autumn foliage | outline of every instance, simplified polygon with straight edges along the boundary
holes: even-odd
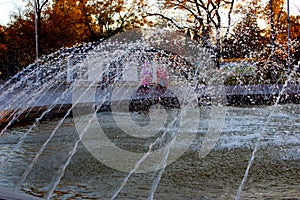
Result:
[[[5,27],[0,25],[0,79],[6,79],[10,76],[29,64],[35,62],[35,37],[35,15],[37,18],[37,23],[38,45],[39,55],[51,53],[62,47],[69,47],[82,42],[96,41],[102,38],[106,38],[123,31],[129,29],[142,26],[148,22],[143,15],[143,9],[145,5],[143,1],[132,1],[129,5],[127,1],[119,0],[101,1],[93,0],[89,1],[85,0],[58,0],[52,1],[46,0],[44,1],[38,0],[36,5],[28,4],[23,14],[17,13],[11,16],[11,22]]]
[[[152,9],[142,0],[134,0],[130,1],[120,0],[56,0],[52,1],[46,0],[37,0],[36,6],[29,3],[23,13],[12,14],[11,22],[6,26],[0,26],[0,79],[6,79],[27,65],[35,61],[35,39],[38,35],[39,55],[51,53],[62,47],[70,47],[77,43],[96,41],[102,38],[107,38],[117,33],[137,27],[150,26],[164,27],[169,26],[187,35],[204,47],[212,49],[216,56],[216,60],[218,64],[224,59],[235,58],[249,58],[259,60],[265,60],[270,59],[276,61],[283,68],[287,67],[288,53],[289,47],[291,64],[298,64],[300,55],[300,16],[290,16],[290,46],[287,41],[288,17],[284,0],[277,1],[273,0],[266,1],[260,0],[243,0],[238,2],[233,0],[159,0],[155,1],[156,9]],[[37,22],[37,33],[35,27],[35,15]],[[261,24],[262,20],[265,25]]]

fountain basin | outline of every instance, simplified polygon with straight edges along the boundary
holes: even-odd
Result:
[[[6,189],[7,188],[0,187],[0,199],[11,200],[15,200],[19,199],[24,200],[43,200],[40,198],[36,197],[26,194],[21,193]]]
[[[44,117],[62,116],[72,107],[72,91],[68,85],[54,91],[50,89],[47,94],[38,94],[33,97],[33,93],[29,92],[27,94],[24,98],[32,99],[34,98],[39,100],[28,105],[24,104],[16,105],[10,105],[10,99],[15,95],[22,90],[22,88],[13,92],[13,93],[6,98],[0,101],[0,127],[4,126],[14,118],[14,114],[18,116],[17,122],[20,122],[28,120],[32,120],[38,117],[50,107],[53,107]],[[289,84],[283,89],[283,85],[274,85],[270,84],[268,85],[247,85],[227,86],[223,86],[226,98],[226,105],[231,106],[267,105],[273,105],[276,101],[279,94],[282,91],[278,104],[285,104],[287,103],[300,104],[300,85],[293,84]],[[90,89],[94,92],[94,99],[89,98],[85,99],[83,103],[80,102],[82,109],[96,109],[95,105],[102,104],[102,97],[108,93],[111,89],[100,87],[102,86],[94,86]],[[199,94],[198,101],[199,106],[211,105],[210,101],[217,95],[215,92],[217,86],[205,86],[204,88],[194,91]],[[110,111],[110,106],[109,99],[107,99],[99,110],[100,111]],[[128,101],[131,99],[114,99],[120,104],[124,101]],[[69,91],[65,93],[64,98],[59,98],[69,87]],[[84,90],[89,87],[87,83],[86,86],[79,86]],[[9,104],[11,108],[7,109]],[[122,98],[122,94],[118,96]],[[176,91],[176,88],[172,89]]]

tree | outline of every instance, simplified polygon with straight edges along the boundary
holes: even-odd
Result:
[[[35,37],[34,24],[32,23],[32,19],[25,19],[18,17],[15,22],[8,27],[5,32],[7,40],[7,49],[9,57],[8,61],[8,65],[12,68],[14,68],[18,70],[23,67],[34,61],[35,49]]]
[[[95,17],[95,23],[99,31],[99,35],[106,37],[109,37],[119,32],[130,29],[142,26],[147,23],[146,18],[143,17],[144,10],[146,6],[144,0],[134,0],[130,3],[126,3],[126,1],[122,0],[101,1],[93,0],[90,6],[92,13]]]
[[[85,17],[81,10],[82,7],[86,5],[87,1],[63,0],[56,0],[53,4],[51,8],[44,13],[48,16],[46,22],[45,20],[45,25],[47,32],[45,36],[47,48],[52,51],[61,47],[66,46],[71,46],[77,43],[81,43],[89,40],[90,36],[88,26],[84,23],[83,18]]]
[[[63,46],[70,46],[76,43],[79,43],[87,41],[95,41],[101,38],[106,38],[124,30],[142,26],[146,22],[142,15],[142,9],[145,4],[141,1],[134,1],[130,4],[129,4],[122,0],[117,0],[103,1],[93,0],[89,1],[85,0],[78,1],[74,0],[56,0],[50,9],[45,12],[47,16],[46,26],[48,31],[47,40],[49,46],[49,43],[55,45],[48,48],[55,48]]]
[[[254,11],[248,10],[246,14],[238,24],[233,28],[232,32],[226,42],[223,42],[224,47],[223,48],[223,56],[231,58],[255,58],[260,57],[260,53],[263,49],[266,44],[264,37],[262,36],[263,32],[260,28],[258,24],[258,17]]]
[[[265,20],[270,22],[270,27],[267,29],[265,31],[267,37],[270,38],[270,45],[271,49],[265,49],[268,50],[267,55],[271,55],[271,61],[277,64],[279,63],[281,68],[287,68],[287,64],[288,56],[287,58],[288,46],[288,15],[285,9],[284,2],[286,1],[282,0],[276,1],[270,0],[265,8]],[[290,34],[291,32],[290,38],[292,42],[292,45],[296,45],[297,38],[300,36],[300,16],[290,16],[290,21],[291,25]],[[295,55],[296,48],[292,46],[291,49],[291,55]]]
[[[0,62],[0,77],[5,77],[8,73],[6,67],[8,61],[7,58],[8,60],[7,48],[7,44],[5,36],[5,27],[4,27],[0,25],[0,59],[1,57]]]
[[[43,53],[43,49],[41,45],[40,41],[44,41],[42,28],[42,12],[43,10],[46,6],[49,0],[34,0],[34,6],[33,4],[35,15],[36,25],[35,30],[37,46],[41,52],[42,53]]]
[[[0,55],[0,69],[8,68],[7,72],[11,75],[30,63],[34,62],[36,49],[35,42],[36,33],[38,32],[39,52],[45,54],[50,53],[62,47],[72,46],[78,43],[93,41],[112,36],[112,35],[130,28],[139,27],[147,22],[142,13],[145,5],[143,1],[139,1],[135,0],[130,3],[120,0],[107,0],[103,1],[93,0],[54,0],[51,5],[47,0],[37,0],[36,4],[28,3],[24,12],[20,11],[11,16],[12,20],[5,30],[4,35],[5,43],[2,45],[3,32],[1,26],[0,39]],[[35,27],[35,18],[37,23],[37,27]]]
[[[292,66],[297,63],[297,50],[299,47],[299,40],[297,39],[300,35],[300,26],[299,16],[291,16],[291,49],[290,53],[291,61],[289,60],[288,53],[288,26],[287,13],[285,9],[285,1],[281,0],[277,1],[269,0],[265,6],[262,18],[266,21],[268,25],[264,30],[265,39],[268,41],[265,46],[262,52],[261,51],[260,63],[258,63],[258,75],[264,78],[259,78],[269,83],[284,83],[289,72]]]
[[[234,4],[234,0],[227,0],[229,1],[221,0],[169,0],[165,0],[163,6],[163,10],[169,10],[169,12],[173,14],[173,16],[166,13],[149,13],[149,15],[155,15],[161,17],[166,20],[170,21],[176,27],[180,29],[186,29],[186,33],[190,34],[191,37],[199,42],[204,46],[215,49],[217,66],[219,66],[219,62],[221,57],[221,29],[223,24],[221,14],[222,12],[227,11],[228,17],[228,24],[225,35],[227,37],[230,30],[230,26],[231,22],[230,18],[233,8]],[[176,14],[174,18],[174,12],[177,12],[177,16],[180,16],[180,19],[185,19],[181,23],[176,16]],[[212,40],[210,40],[212,34],[214,34],[215,43],[213,44]]]

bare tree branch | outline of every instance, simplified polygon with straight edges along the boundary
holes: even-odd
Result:
[[[163,15],[164,14],[156,13],[146,13],[147,16],[158,16],[172,23],[176,28],[180,29],[189,28],[187,27],[178,25],[174,20],[168,17]]]
[[[231,15],[232,13],[235,0],[230,1],[232,2],[228,2],[226,3],[230,3],[230,8],[228,14],[228,24],[225,34],[224,38],[226,39],[224,40],[227,40],[230,29],[231,23]]]
[[[181,8],[183,8],[194,16],[196,20],[197,19],[199,22],[203,21],[203,19],[200,11],[200,14],[199,12],[197,13],[195,12],[191,9],[187,7],[182,4],[178,3],[173,3],[173,6],[177,6]]]

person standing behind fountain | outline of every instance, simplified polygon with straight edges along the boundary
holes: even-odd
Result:
[[[139,87],[148,88],[149,88],[150,84],[152,81],[152,72],[151,67],[150,67],[148,62],[145,62],[142,67],[141,69],[140,80],[141,81],[140,84],[141,86]]]
[[[152,81],[152,70],[148,62],[145,62],[141,68],[140,79],[140,81],[139,86],[135,93],[132,94],[130,101],[129,108],[129,112],[131,113],[131,117],[137,124],[141,126],[145,126],[149,124],[150,122],[150,118],[149,114],[150,108],[153,104],[152,97],[152,92],[151,94],[152,89],[150,85]]]
[[[168,74],[167,70],[160,66],[159,66],[156,71],[156,86],[158,90],[160,90],[165,91],[168,87]]]
[[[168,88],[169,84],[169,78],[168,71],[162,66],[158,66],[156,72],[156,94],[158,98],[156,101],[162,105],[165,109],[173,109],[175,108],[180,109],[180,104],[178,99],[174,93]]]
[[[150,107],[153,104],[151,100],[152,96],[151,94],[152,89],[150,86],[151,83],[153,78],[151,77],[153,76],[151,67],[148,62],[145,62],[141,68],[140,77],[140,81],[139,86],[134,94],[132,95],[129,108],[130,112],[143,112],[145,116],[148,115]]]

